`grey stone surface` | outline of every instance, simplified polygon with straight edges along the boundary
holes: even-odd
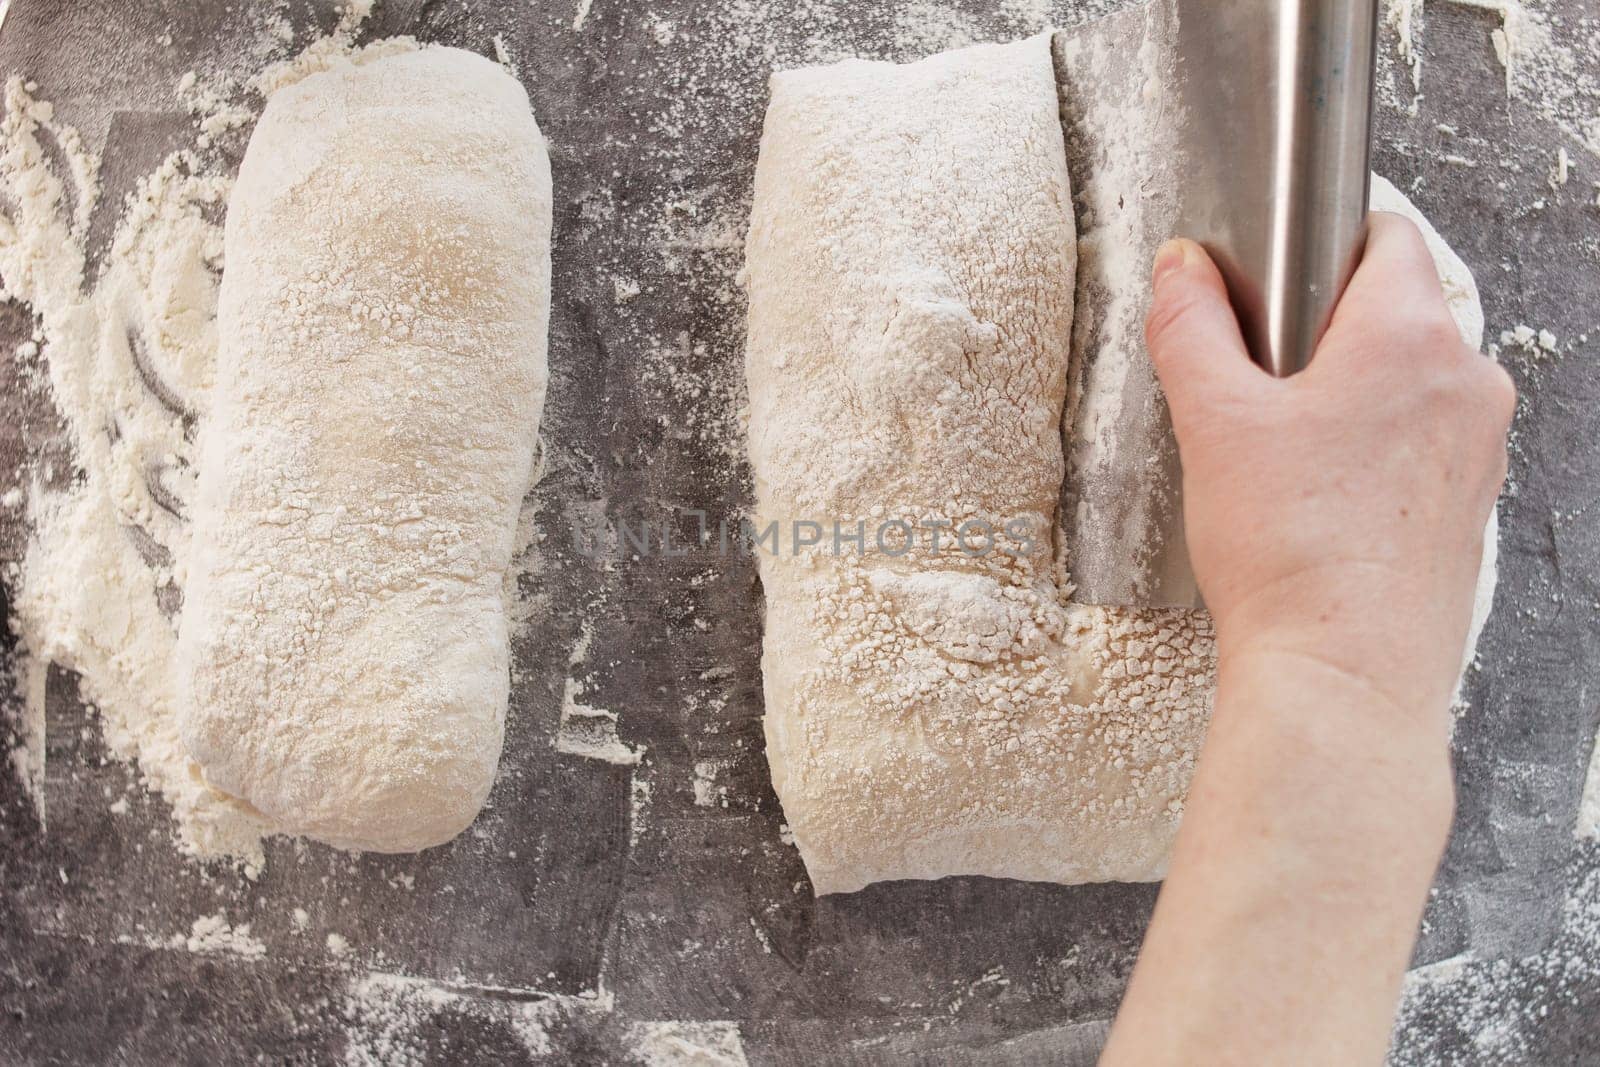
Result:
[[[415,857],[357,856],[276,840],[259,881],[180,857],[162,804],[136,788],[136,770],[109,758],[67,672],[50,675],[45,828],[7,770],[0,770],[0,1059],[7,1063],[328,1063],[366,1049],[392,1061],[622,1063],[639,1049],[638,1024],[671,1019],[736,1022],[751,1064],[1061,1064],[1093,1061],[1155,898],[1155,886],[1060,887],[973,878],[880,885],[850,896],[813,899],[768,782],[760,731],[760,588],[748,559],[588,557],[573,542],[574,515],[633,520],[676,506],[735,516],[749,492],[735,440],[743,314],[734,274],[770,66],[847,53],[906,59],[960,36],[999,40],[1030,31],[1025,4],[889,4],[594,0],[579,31],[576,2],[392,0],[370,19],[364,37],[402,32],[491,54],[501,33],[551,142],[557,199],[547,476],[534,495],[545,544],[524,589],[544,604],[519,638],[506,754],[489,809],[462,840]],[[1600,162],[1506,88],[1489,40],[1496,15],[1464,4],[1429,4],[1419,114],[1381,109],[1377,168],[1410,193],[1478,274],[1492,337],[1520,322],[1558,334],[1559,357],[1509,360],[1524,394],[1502,536],[1501,592],[1457,733],[1459,816],[1417,959],[1517,959],[1561,941],[1561,902],[1599,857],[1576,849],[1571,834],[1597,720],[1600,450],[1595,441],[1600,349]],[[15,0],[0,37],[0,72],[23,72],[106,152],[108,192],[94,231],[104,241],[128,183],[190,135],[171,93],[173,76],[190,67],[233,66],[260,10],[221,0]],[[1523,1050],[1529,1063],[1600,1062],[1600,984],[1581,980],[1555,994],[1533,974],[1511,994],[1515,1011],[1544,1013]],[[594,631],[581,681],[585,702],[619,711],[622,740],[646,749],[638,769],[564,755],[551,746],[580,620]],[[0,490],[21,476],[13,466],[60,448],[8,362],[0,365]],[[1409,1017],[1401,1045],[1422,1062],[1503,1062],[1474,1043],[1478,1025],[1444,999]],[[219,910],[267,945],[260,961],[152,946]],[[411,975],[435,992],[374,1014],[352,992],[370,973]],[[333,22],[327,7],[297,1],[284,8],[301,34]],[[12,512],[0,516],[0,560],[19,559],[26,532]],[[1549,0],[1541,9],[1593,29],[1593,0]],[[1573,183],[1551,190],[1547,172],[1562,144],[1578,164]],[[25,312],[0,309],[0,346],[9,348],[29,329]],[[696,764],[711,765],[721,797],[695,804]],[[1117,4],[1058,4],[1058,22]],[[640,282],[639,297],[619,303],[615,278]],[[108,800],[128,794],[133,812],[112,819]],[[347,956],[327,952],[327,932],[349,939]]]

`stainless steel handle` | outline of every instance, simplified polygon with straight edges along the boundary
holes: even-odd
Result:
[[[1179,0],[1180,91],[1187,122],[1183,165],[1187,183],[1178,231],[1201,242],[1222,270],[1250,352],[1257,363],[1281,378],[1306,367],[1362,252],[1369,188],[1373,71],[1376,46],[1377,0]]]

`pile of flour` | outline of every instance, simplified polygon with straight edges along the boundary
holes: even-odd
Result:
[[[217,346],[216,305],[222,265],[222,228],[231,180],[205,149],[218,137],[247,128],[266,95],[336,63],[357,63],[417,46],[405,37],[355,49],[351,37],[373,5],[367,0],[350,6],[336,29],[293,57],[267,64],[254,77],[203,84],[191,73],[179,81],[174,93],[195,117],[195,142],[173,153],[137,183],[122,209],[109,250],[91,257],[89,224],[100,196],[100,159],[23,78],[8,80],[0,136],[0,192],[13,208],[0,232],[0,295],[28,306],[38,328],[15,356],[60,417],[75,470],[43,462],[21,473],[31,535],[20,573],[10,576],[19,592],[15,606],[23,658],[24,747],[12,756],[42,807],[45,680],[51,663],[77,671],[83,699],[98,710],[105,741],[115,754],[136,764],[144,784],[170,804],[183,848],[192,855],[232,857],[257,870],[266,827],[258,817],[207,786],[177,736],[172,658],[189,546],[185,518],[196,480],[196,427],[206,416]]]

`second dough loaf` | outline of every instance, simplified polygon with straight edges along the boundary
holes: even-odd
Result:
[[[974,47],[905,66],[858,62],[776,75],[761,148],[748,244],[750,440],[759,529],[778,522],[786,543],[760,558],[767,605],[764,657],[767,745],[775,786],[817,892],[849,891],[876,880],[974,874],[1067,882],[1152,879],[1161,875],[1210,703],[1212,668],[1209,622],[1200,614],[1109,612],[1067,604],[1059,578],[1054,517],[1063,473],[1061,432],[1074,298],[1075,229],[1049,41],[1043,36],[1011,45]],[[993,546],[976,535],[962,553],[949,532],[970,521],[1021,534]],[[878,550],[876,533],[892,521],[917,525],[917,547]],[[820,523],[829,533],[820,546],[792,551],[787,532],[795,521]],[[833,551],[834,524],[851,534],[866,523],[866,550]]]

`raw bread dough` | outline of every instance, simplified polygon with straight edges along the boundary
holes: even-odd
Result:
[[[182,739],[212,785],[254,807],[282,829],[346,847],[405,852],[445,842],[470,823],[486,799],[499,758],[508,693],[508,631],[505,584],[520,503],[530,483],[547,375],[551,208],[548,156],[523,88],[499,66],[470,52],[432,48],[312,75],[272,96],[253,134],[229,208],[219,315],[221,358],[202,437],[192,559],[177,651]]]
[[[1096,608],[1069,602],[1055,513],[1063,471],[1062,420],[1072,319],[1076,236],[1048,37],[970,48],[904,66],[856,61],[775,75],[759,159],[747,256],[750,303],[747,363],[756,531],[777,523],[781,550],[759,554],[767,607],[763,661],[768,759],[786,818],[818,894],[853,890],[877,880],[971,874],[1073,883],[1161,877],[1213,701],[1215,660],[1210,620],[1204,613]],[[976,517],[999,529],[1019,519],[1035,536],[974,559],[953,548],[948,530]],[[920,524],[919,547],[898,557],[877,548],[875,534],[890,519]],[[1466,333],[1471,333],[1471,278],[1452,256],[1440,261]],[[828,531],[820,545],[795,550],[791,524],[810,521]],[[851,534],[866,521],[866,546],[833,551],[834,524]],[[944,552],[928,550],[934,525],[945,524]]]
[[[776,789],[817,893],[849,891],[876,880],[978,874],[1067,882],[1153,879],[1161,874],[1209,704],[1212,669],[1208,620],[1193,615],[1116,613],[1066,603],[1052,541],[1063,464],[1061,431],[1074,294],[1075,230],[1048,36],[964,50],[903,66],[858,61],[776,75],[761,148],[748,244],[750,441],[758,529],[799,520],[868,526],[868,553],[817,548],[760,555],[767,607],[764,658],[767,745]],[[931,528],[976,519],[1024,523],[1031,542],[971,559],[952,547],[931,552]],[[920,546],[897,559],[874,548],[876,529],[890,518],[921,523]]]

